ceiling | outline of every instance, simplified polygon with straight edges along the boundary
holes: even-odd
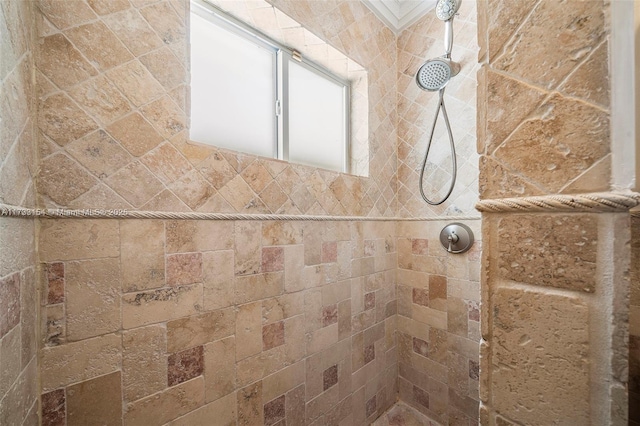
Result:
[[[384,22],[396,33],[398,33],[416,21],[435,6],[437,0],[361,0],[368,7]]]

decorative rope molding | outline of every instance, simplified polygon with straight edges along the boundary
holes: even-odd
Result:
[[[67,219],[149,219],[172,220],[226,220],[255,221],[441,221],[480,220],[480,216],[448,216],[408,218],[394,217],[339,216],[305,215],[261,214],[219,213],[181,212],[142,211],[119,209],[36,209],[19,207],[0,204],[0,217],[36,218]]]
[[[539,212],[543,211],[554,212],[560,211],[565,212],[617,212],[627,211],[640,204],[640,194],[633,192],[609,192],[605,193],[596,193],[561,195],[553,195],[485,200],[478,202],[475,207],[479,212]]]

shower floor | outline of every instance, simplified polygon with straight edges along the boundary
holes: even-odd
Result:
[[[423,414],[402,402],[398,402],[382,415],[375,421],[373,422],[371,426],[441,426],[440,424],[430,419]]]

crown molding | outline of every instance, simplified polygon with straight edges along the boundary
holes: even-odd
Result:
[[[364,4],[378,16],[393,32],[397,34],[415,22],[435,6],[437,0],[361,0]]]

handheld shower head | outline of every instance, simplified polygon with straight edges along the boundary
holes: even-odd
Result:
[[[461,0],[438,0],[436,7],[436,15],[440,20],[444,21],[448,21],[452,19],[459,9],[460,7]]]
[[[447,85],[451,78],[458,74],[460,70],[460,64],[443,57],[427,60],[419,69],[416,75],[416,84],[422,89],[428,91],[437,91],[442,89]]]

